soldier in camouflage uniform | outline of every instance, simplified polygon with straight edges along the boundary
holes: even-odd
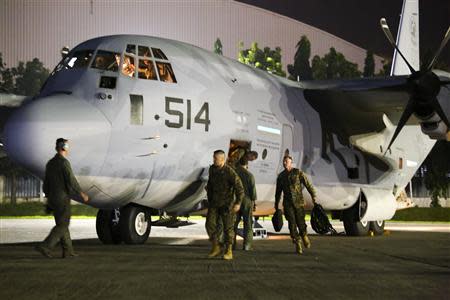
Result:
[[[307,227],[305,221],[304,201],[302,193],[303,187],[306,187],[311,196],[313,202],[315,203],[316,194],[314,189],[304,173],[298,169],[292,167],[292,158],[289,156],[284,156],[283,163],[285,170],[278,175],[276,187],[275,204],[275,209],[278,209],[281,196],[283,192],[283,202],[284,214],[288,222],[290,235],[295,246],[298,254],[302,254],[302,249],[300,239],[302,240],[305,247],[310,248],[311,244],[307,234]]]
[[[254,206],[256,199],[256,191],[255,182],[253,174],[248,171],[248,161],[244,156],[236,166],[235,171],[239,176],[243,184],[245,195],[243,200],[235,222],[235,226],[234,228],[235,234],[234,247],[236,244],[236,233],[241,217],[243,220],[244,225],[243,232],[244,240],[243,249],[246,251],[250,251],[252,248],[253,234],[253,223],[252,214]]]
[[[234,228],[235,214],[240,208],[240,204],[244,196],[244,191],[241,180],[234,170],[229,165],[225,164],[225,153],[221,150],[214,151],[214,163],[209,170],[209,179],[207,184],[208,210],[205,227],[212,243],[212,249],[208,256],[211,258],[220,255],[222,251],[219,243],[220,231],[223,232],[225,247],[224,259],[229,260],[233,258],[232,253],[232,246],[234,235]]]
[[[52,211],[54,216],[56,225],[51,231],[47,238],[39,245],[35,249],[43,255],[47,257],[52,257],[50,252],[60,241],[63,251],[63,258],[78,256],[73,250],[73,248],[68,227],[70,222],[71,213],[70,198],[74,196],[78,196],[82,198],[84,202],[88,202],[88,196],[82,192],[80,187],[72,171],[70,163],[66,158],[69,151],[69,147],[68,140],[60,138],[56,142],[56,147],[55,149],[58,153],[47,163],[43,188],[45,194],[48,199],[47,204],[47,210]]]

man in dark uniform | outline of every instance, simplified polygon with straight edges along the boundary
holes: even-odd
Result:
[[[310,248],[311,244],[307,234],[307,227],[305,221],[304,201],[302,191],[303,187],[306,187],[311,196],[313,202],[315,203],[316,194],[314,189],[304,173],[298,169],[292,167],[292,158],[289,156],[285,156],[283,160],[284,171],[279,174],[277,179],[275,199],[275,209],[278,210],[281,194],[283,191],[283,202],[284,214],[288,222],[290,235],[295,246],[298,254],[302,254],[302,249],[300,239],[302,240],[305,247]]]
[[[47,210],[52,211],[55,219],[56,226],[54,226],[47,238],[39,245],[35,249],[43,255],[47,257],[52,257],[50,252],[60,241],[63,251],[63,258],[78,256],[74,251],[68,227],[70,223],[71,211],[70,198],[76,196],[80,196],[86,204],[88,197],[81,189],[72,171],[71,165],[66,158],[69,152],[69,144],[67,139],[59,138],[56,142],[56,148],[57,154],[47,163],[46,168],[43,189],[47,199]]]
[[[242,182],[244,189],[245,195],[243,200],[241,204],[239,212],[237,214],[234,228],[235,234],[234,247],[236,243],[236,233],[241,217],[243,220],[244,225],[243,232],[244,240],[243,249],[246,251],[250,251],[252,248],[253,234],[253,223],[252,214],[254,206],[256,199],[256,190],[254,177],[252,173],[248,171],[248,161],[246,157],[242,157],[239,162],[236,166],[235,171],[239,176]]]
[[[209,170],[209,179],[207,184],[208,210],[205,226],[209,237],[212,243],[212,248],[208,256],[210,258],[215,257],[220,255],[222,251],[219,242],[219,238],[222,230],[225,246],[225,251],[223,258],[230,261],[233,258],[232,253],[232,246],[234,235],[234,228],[235,214],[240,208],[240,204],[244,196],[244,191],[241,180],[232,167],[225,163],[225,153],[221,150],[214,151],[214,163]]]

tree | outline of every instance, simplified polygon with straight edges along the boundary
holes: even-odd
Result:
[[[425,161],[424,164],[426,167],[427,171],[425,175],[425,184],[426,188],[430,191],[431,195],[431,207],[439,207],[439,197],[448,198],[449,194],[448,195],[449,190],[450,180],[449,173],[450,175],[450,156],[447,154],[450,153],[450,142],[442,140],[437,141],[435,145]]]
[[[18,63],[17,67],[9,68],[7,69],[0,52],[0,92],[7,93],[11,93],[28,96],[33,96],[37,94],[49,75],[49,70],[44,67],[42,62],[35,58],[31,61]]]
[[[391,61],[388,59],[383,59],[382,62],[383,66],[382,67],[377,74],[377,76],[388,76],[390,75],[391,67]]]
[[[16,184],[18,176],[25,173],[25,170],[13,162],[10,158],[5,156],[5,157],[0,158],[0,174],[11,178],[11,194],[10,203],[14,205],[17,203],[17,184]]]
[[[358,69],[358,65],[350,62],[346,60],[345,56],[341,53],[336,51],[336,49],[332,47],[329,52],[322,58],[316,55],[313,59],[312,64],[312,68],[313,78],[322,80],[327,79],[335,79],[342,78],[340,79],[360,77],[361,73]]]
[[[3,61],[2,53],[0,53],[0,92],[3,93],[13,93],[14,91],[14,80],[13,75],[10,68],[6,68],[6,64]]]
[[[42,62],[41,62],[36,58],[32,59],[34,60],[24,63],[20,61],[18,67],[13,69],[13,73],[15,76],[15,92],[27,96],[33,96],[39,93],[41,87],[45,82],[49,75],[49,70],[44,67]]]
[[[321,59],[318,55],[315,55],[312,60],[312,74],[314,79],[325,79],[327,78],[326,73],[327,64],[326,64],[325,60]]]
[[[299,41],[296,46],[297,50],[294,57],[294,63],[292,66],[291,64],[287,66],[289,74],[290,74],[288,78],[292,80],[297,80],[297,78],[301,80],[311,80],[313,77],[312,71],[309,60],[311,53],[311,44],[308,38],[304,34]]]
[[[214,53],[221,55],[223,55],[222,48],[222,44],[219,38],[218,37],[214,44],[214,50],[213,48]]]
[[[365,77],[372,77],[374,76],[375,68],[375,64],[373,52],[369,50],[367,50],[366,55],[364,68],[363,75]]]
[[[258,42],[252,42],[250,49],[243,49],[244,47],[243,42],[239,42],[239,47],[238,60],[242,63],[264,70],[276,75],[284,77],[286,76],[286,72],[282,70],[281,58],[282,60],[281,48],[277,47],[273,50],[266,46],[262,51],[258,46]]]

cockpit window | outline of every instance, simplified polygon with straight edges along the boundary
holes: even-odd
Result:
[[[149,47],[143,46],[138,46],[138,55],[142,57],[151,57],[151,53]]]
[[[159,59],[168,60],[167,58],[161,49],[156,48],[152,48],[153,53],[154,57]]]
[[[60,71],[64,69],[80,68],[84,68],[88,66],[90,62],[94,52],[93,50],[78,50],[80,51],[76,51],[71,55],[66,56],[63,60],[59,63],[51,74],[52,75],[53,75]]]
[[[175,83],[177,82],[172,68],[170,64],[171,63],[156,62],[160,80],[166,82]]]
[[[135,54],[136,54],[136,45],[128,44],[126,48],[126,53]]]
[[[93,54],[93,50],[82,50],[80,51],[76,51],[73,56],[68,59],[67,66],[70,68],[80,68],[87,67],[89,64]]]
[[[116,72],[118,71],[118,67],[120,63],[120,54],[118,53],[111,52],[107,51],[99,50],[96,55],[91,67],[96,69],[105,70],[109,71]]]
[[[126,75],[124,76],[134,77],[135,69],[135,60],[133,56],[128,55],[124,55],[124,59],[122,65],[122,74]]]
[[[152,48],[148,46],[142,45],[127,44],[121,67],[121,73],[126,76],[133,77],[137,76],[139,79],[154,80],[158,80],[170,83],[177,83],[177,81],[172,67],[166,56],[160,48]]]
[[[152,60],[146,59],[139,59],[139,65],[138,78],[152,80],[157,80],[157,77],[153,62]]]

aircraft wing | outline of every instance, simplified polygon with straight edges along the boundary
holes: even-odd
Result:
[[[405,109],[410,97],[409,88],[406,75],[388,78],[369,78],[345,81],[341,80],[325,81],[303,82],[304,94],[305,98],[312,107],[320,114],[322,125],[327,131],[337,134],[339,138],[347,141],[350,136],[367,133],[382,131],[386,126],[383,121],[383,114],[385,114],[394,125],[397,125],[401,115]],[[419,124],[416,118],[412,117],[407,124]]]

